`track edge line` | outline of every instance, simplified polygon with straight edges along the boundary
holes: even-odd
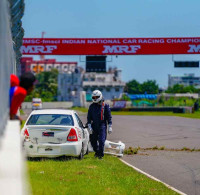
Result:
[[[163,184],[168,188],[180,194],[181,195],[186,195],[188,194],[184,193],[168,184],[164,182],[149,174],[136,167],[121,159],[119,160],[128,166],[132,168],[140,173],[141,173],[146,176],[149,177],[149,178],[154,180]]]

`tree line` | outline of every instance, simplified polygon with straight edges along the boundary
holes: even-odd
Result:
[[[155,80],[148,80],[142,83],[140,83],[134,79],[132,80],[128,82],[127,82],[125,87],[124,92],[126,92],[130,94],[142,94],[146,93],[151,94],[157,94],[159,91],[159,87]]]
[[[32,98],[39,97],[37,98],[42,98],[42,101],[48,101],[46,102],[53,101],[57,101],[58,83],[58,70],[56,69],[52,69],[51,71],[47,72],[42,72],[37,74],[36,77],[37,82],[36,82],[34,91],[29,95],[26,97],[25,101],[32,101]],[[149,80],[142,82],[144,83],[140,83],[136,80],[134,79],[126,83],[124,90],[124,92],[131,94],[146,94],[144,93],[151,94],[158,94],[159,92],[159,86],[155,80]],[[200,89],[198,89],[193,86],[185,86],[177,84],[172,87],[167,87],[169,88],[163,92],[168,93],[200,93]]]
[[[155,80],[148,80],[142,83],[140,83],[134,79],[126,83],[125,89],[124,92],[126,92],[130,94],[145,94],[143,93],[152,94],[158,94],[159,92],[159,86]],[[178,84],[177,84],[172,87],[168,87],[167,90],[166,90],[162,92],[169,93],[200,93],[200,89],[196,88],[195,87],[191,85],[192,86],[186,86]]]

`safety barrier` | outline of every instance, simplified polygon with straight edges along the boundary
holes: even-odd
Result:
[[[19,121],[14,121],[8,120],[9,112],[9,99],[10,77],[10,73],[16,73],[16,58],[20,56],[18,54],[20,46],[20,41],[22,34],[20,31],[21,21],[20,21],[23,14],[23,7],[21,7],[23,0],[0,0],[0,139],[0,187],[1,191],[0,194],[10,194],[8,195],[16,194],[14,195],[28,194],[25,183],[26,180],[25,175],[25,165],[23,161],[23,154],[21,148],[20,136],[19,132],[20,130],[20,126]]]
[[[150,111],[151,112],[168,112],[179,113],[183,113],[187,112],[188,113],[192,113],[193,111],[192,107],[136,107],[134,108],[111,108],[111,111],[125,111],[140,112]]]
[[[24,10],[25,6],[24,4],[24,0],[9,0],[10,4],[11,22],[11,28],[13,43],[14,43],[13,47],[15,52],[16,64],[16,72],[19,76],[20,75],[21,69],[20,63],[20,59],[22,55],[20,51],[20,48],[22,44],[22,40],[24,35],[24,30],[22,27],[22,23],[21,18],[22,18],[24,14]]]
[[[22,39],[24,34],[21,25],[21,19],[23,15],[24,11],[24,0],[0,0],[0,95],[1,93],[0,102],[0,136],[2,135],[5,128],[8,117],[9,111],[9,99],[10,77],[10,73],[16,73],[16,62],[19,63],[19,59],[21,56],[20,52],[20,48],[22,43]],[[18,74],[20,71],[18,69]]]
[[[12,37],[10,26],[11,26],[11,19],[9,14],[10,12],[9,8],[9,4],[7,0],[1,0],[0,3],[0,95],[1,93],[0,102],[0,134],[2,134],[5,128],[8,117],[9,109],[9,101],[10,75],[13,71],[14,73],[15,61],[15,54],[14,56]]]

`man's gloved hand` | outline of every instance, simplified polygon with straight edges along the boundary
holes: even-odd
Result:
[[[93,132],[93,128],[92,130],[91,124],[88,124],[88,128],[89,134],[92,134]]]
[[[112,125],[109,125],[108,128],[108,133],[111,134],[112,132]]]

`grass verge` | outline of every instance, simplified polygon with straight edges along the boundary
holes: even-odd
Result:
[[[142,116],[174,116],[190,118],[200,119],[200,111],[198,111],[194,113],[181,113],[165,112],[138,112],[122,111],[114,111],[113,110],[112,115],[134,115],[139,116],[137,115]],[[71,109],[85,113],[89,112],[87,108],[78,107],[74,107]]]
[[[78,111],[85,113],[88,112],[88,108],[80,107],[73,107],[70,109]]]
[[[29,176],[33,194],[35,195],[46,194],[53,194],[57,195],[64,194],[132,194],[177,194],[177,193],[169,189],[162,184],[148,178],[122,163],[117,157],[106,155],[103,160],[99,160],[94,158],[92,153],[86,156],[85,156],[84,160],[80,161],[75,159],[62,161],[60,160],[28,161],[28,166]]]
[[[176,116],[180,117],[191,118],[200,119],[200,113],[199,111],[194,113],[181,113],[165,112],[129,112],[121,111],[117,112],[115,111],[111,113],[113,114],[111,115],[132,115],[147,116]]]
[[[23,110],[23,109],[18,110],[20,111],[20,115],[24,115],[25,114]]]

